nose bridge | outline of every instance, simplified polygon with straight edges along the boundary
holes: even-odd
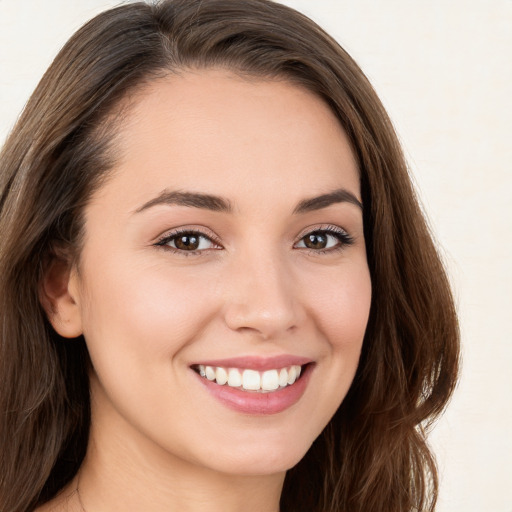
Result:
[[[299,307],[290,265],[285,256],[275,247],[266,247],[262,249],[260,248],[241,252],[234,258],[230,275],[231,284],[229,295],[226,299],[225,321],[231,329],[239,331],[243,330],[256,332],[265,339],[282,335],[296,327],[299,321]]]

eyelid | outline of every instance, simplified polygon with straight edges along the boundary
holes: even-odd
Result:
[[[158,237],[152,245],[184,255],[189,255],[200,254],[207,251],[214,250],[223,249],[220,239],[216,234],[206,227],[192,225],[194,226],[184,226],[168,230]],[[316,254],[320,254],[328,252],[334,252],[345,248],[353,244],[354,240],[347,230],[339,226],[331,224],[321,224],[323,225],[311,226],[304,229],[298,236],[293,244],[294,248],[307,251]],[[186,251],[167,245],[170,240],[181,234],[194,234],[207,239],[217,246],[214,248]],[[305,247],[296,248],[296,245],[304,239],[308,235],[314,233],[324,233],[338,238],[339,242],[336,246],[324,249],[313,249]]]
[[[192,225],[194,226],[184,226],[167,230],[163,234],[159,235],[153,245],[159,247],[161,247],[173,251],[185,254],[195,254],[203,252],[211,249],[208,249],[185,251],[166,245],[166,243],[172,239],[182,234],[195,234],[209,240],[218,247],[212,249],[215,250],[223,248],[223,247],[218,236],[206,227]]]
[[[322,232],[343,234],[349,236],[350,236],[348,231],[340,226],[333,224],[322,224],[318,225],[309,226],[303,229],[296,238],[296,243],[307,235],[316,232]]]
[[[353,244],[355,240],[349,233],[347,230],[339,226],[331,224],[322,224],[324,225],[311,226],[303,230],[298,236],[294,243],[294,247],[306,237],[307,235],[315,233],[323,233],[339,238],[339,243],[334,247],[323,249],[311,249],[306,247],[297,249],[309,251],[314,254],[322,254],[328,252],[334,252],[338,250],[341,250]]]

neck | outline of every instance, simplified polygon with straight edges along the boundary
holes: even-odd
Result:
[[[115,510],[127,512],[144,510],[148,512],[167,512],[174,510],[185,512],[240,512],[279,512],[279,501],[284,475],[278,479],[267,477],[240,477],[199,474],[191,471],[178,474],[169,471],[166,475],[150,475],[141,473],[137,476],[134,472],[122,472],[115,463],[116,470],[109,471],[109,467],[103,467],[99,472],[93,461],[89,461],[82,467],[77,484],[77,498],[83,512],[105,512]]]

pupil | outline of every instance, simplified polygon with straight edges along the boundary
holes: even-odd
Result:
[[[327,238],[325,235],[316,233],[318,234],[309,234],[306,238],[305,243],[306,247],[314,249],[321,249],[326,247],[327,242]]]
[[[198,248],[199,244],[199,240],[197,236],[193,235],[181,235],[175,242],[176,247],[180,249],[187,250],[194,250]]]

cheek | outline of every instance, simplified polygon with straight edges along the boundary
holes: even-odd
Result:
[[[314,321],[318,349],[317,380],[313,382],[311,401],[309,405],[310,421],[303,424],[307,439],[313,439],[318,436],[334,415],[344,399],[353,381],[358,365],[369,314],[372,290],[369,272],[365,260],[361,260],[361,264],[342,265],[317,274],[314,281],[309,280],[308,295],[309,318]],[[315,283],[316,287],[311,287],[311,282]]]
[[[324,293],[319,293],[315,301],[317,324],[325,341],[324,346],[324,387],[333,391],[325,398],[329,405],[324,410],[328,412],[323,421],[327,422],[339,406],[350,388],[358,366],[364,337],[368,320],[371,301],[371,281],[367,264],[341,268],[338,276],[332,275],[325,288]]]
[[[106,361],[109,357],[118,362],[143,367],[145,363],[160,361],[167,366],[172,358],[179,357],[179,351],[194,339],[215,312],[214,300],[205,298],[211,295],[211,289],[203,282],[181,272],[171,271],[158,265],[150,267],[135,264],[111,267],[95,267],[88,282],[89,287],[83,309],[84,325],[84,334],[87,341],[93,362],[96,354]]]
[[[319,319],[318,324],[332,351],[346,351],[359,353],[367,324],[371,301],[371,283],[369,271],[366,265],[359,265],[340,269],[340,273],[334,273],[323,281],[324,287],[317,287],[311,298],[311,303],[315,309],[315,317]]]

